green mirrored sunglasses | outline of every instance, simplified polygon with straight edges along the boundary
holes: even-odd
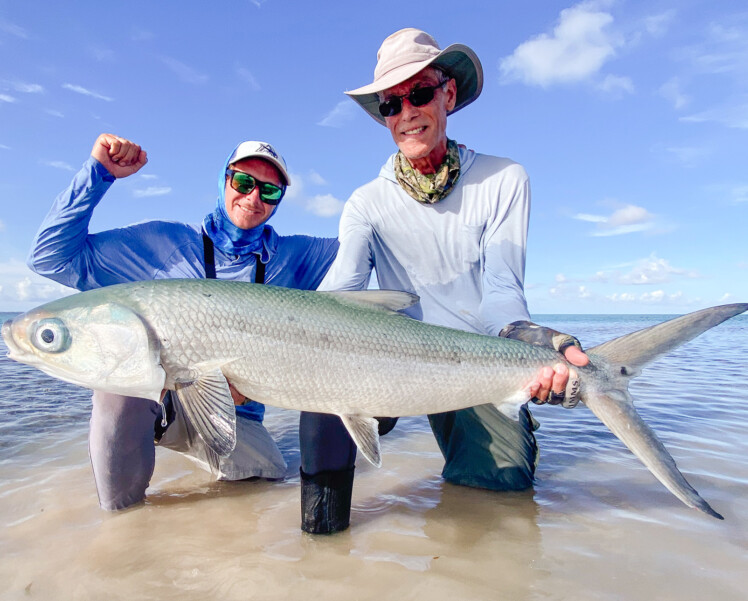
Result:
[[[226,169],[226,174],[230,179],[230,186],[235,190],[241,194],[250,194],[255,187],[258,187],[260,198],[264,203],[271,205],[277,205],[281,200],[285,192],[285,186],[280,186],[270,183],[261,181],[247,173],[230,169]]]

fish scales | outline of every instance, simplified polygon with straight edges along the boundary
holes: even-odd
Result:
[[[342,301],[335,295],[283,289],[270,286],[230,289],[224,286],[218,295],[209,280],[200,280],[200,285],[173,284],[165,294],[161,288],[133,289],[132,307],[146,317],[152,328],[161,334],[163,368],[177,381],[190,381],[195,374],[180,367],[223,358],[237,357],[222,368],[226,376],[239,390],[258,401],[293,409],[303,403],[315,411],[336,412],[368,405],[368,415],[417,415],[433,411],[435,402],[441,411],[498,401],[516,394],[530,380],[540,366],[559,359],[557,352],[502,339],[426,325],[397,314],[380,311],[362,311],[360,306]]]

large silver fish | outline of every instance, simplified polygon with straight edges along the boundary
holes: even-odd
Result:
[[[422,415],[489,403],[515,418],[521,405],[529,401],[528,385],[542,366],[553,365],[563,358],[553,350],[516,341],[429,325],[397,313],[418,300],[414,295],[395,291],[313,292],[239,282],[191,279],[129,283],[76,294],[38,307],[2,325],[2,334],[12,359],[30,364],[55,377],[88,388],[159,400],[163,389],[175,390],[199,433],[220,456],[229,453],[235,444],[235,413],[227,381],[248,397],[273,406],[339,415],[364,456],[377,466],[381,464],[376,416]],[[722,306],[695,312],[588,349],[590,364],[578,370],[582,400],[670,491],[686,504],[721,519],[687,482],[666,449],[637,413],[626,386],[648,362],[727,319],[748,310],[748,303]]]

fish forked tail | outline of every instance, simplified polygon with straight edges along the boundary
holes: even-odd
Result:
[[[644,365],[728,319],[748,310],[748,302],[716,307],[694,312],[648,328],[615,339],[588,350],[590,357],[603,358],[613,372],[609,380],[607,389],[593,390],[587,395],[583,395],[584,403],[647,467],[672,493],[688,506],[699,510],[715,518],[722,519],[686,480],[678,469],[674,460],[654,432],[640,417],[627,390],[628,381],[639,374]]]

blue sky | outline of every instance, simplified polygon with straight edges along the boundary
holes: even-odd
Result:
[[[270,140],[287,159],[294,183],[272,222],[279,232],[336,236],[339,211],[352,190],[374,177],[395,146],[387,130],[375,122],[342,93],[371,81],[378,47],[386,36],[403,27],[419,27],[434,35],[442,47],[459,42],[474,48],[484,65],[485,81],[482,97],[449,119],[448,135],[476,151],[513,158],[527,167],[534,191],[525,285],[532,313],[679,313],[726,302],[748,301],[748,6],[745,2],[676,0],[563,2],[555,1],[441,1],[373,4],[349,1],[257,0],[210,2],[24,2],[0,0],[0,311],[24,310],[65,293],[59,286],[29,272],[24,263],[33,235],[52,202],[88,155],[98,133],[109,132],[135,140],[149,153],[149,164],[135,176],[116,182],[94,214],[93,231],[151,218],[199,222],[215,203],[215,179],[227,153],[242,139]]]

